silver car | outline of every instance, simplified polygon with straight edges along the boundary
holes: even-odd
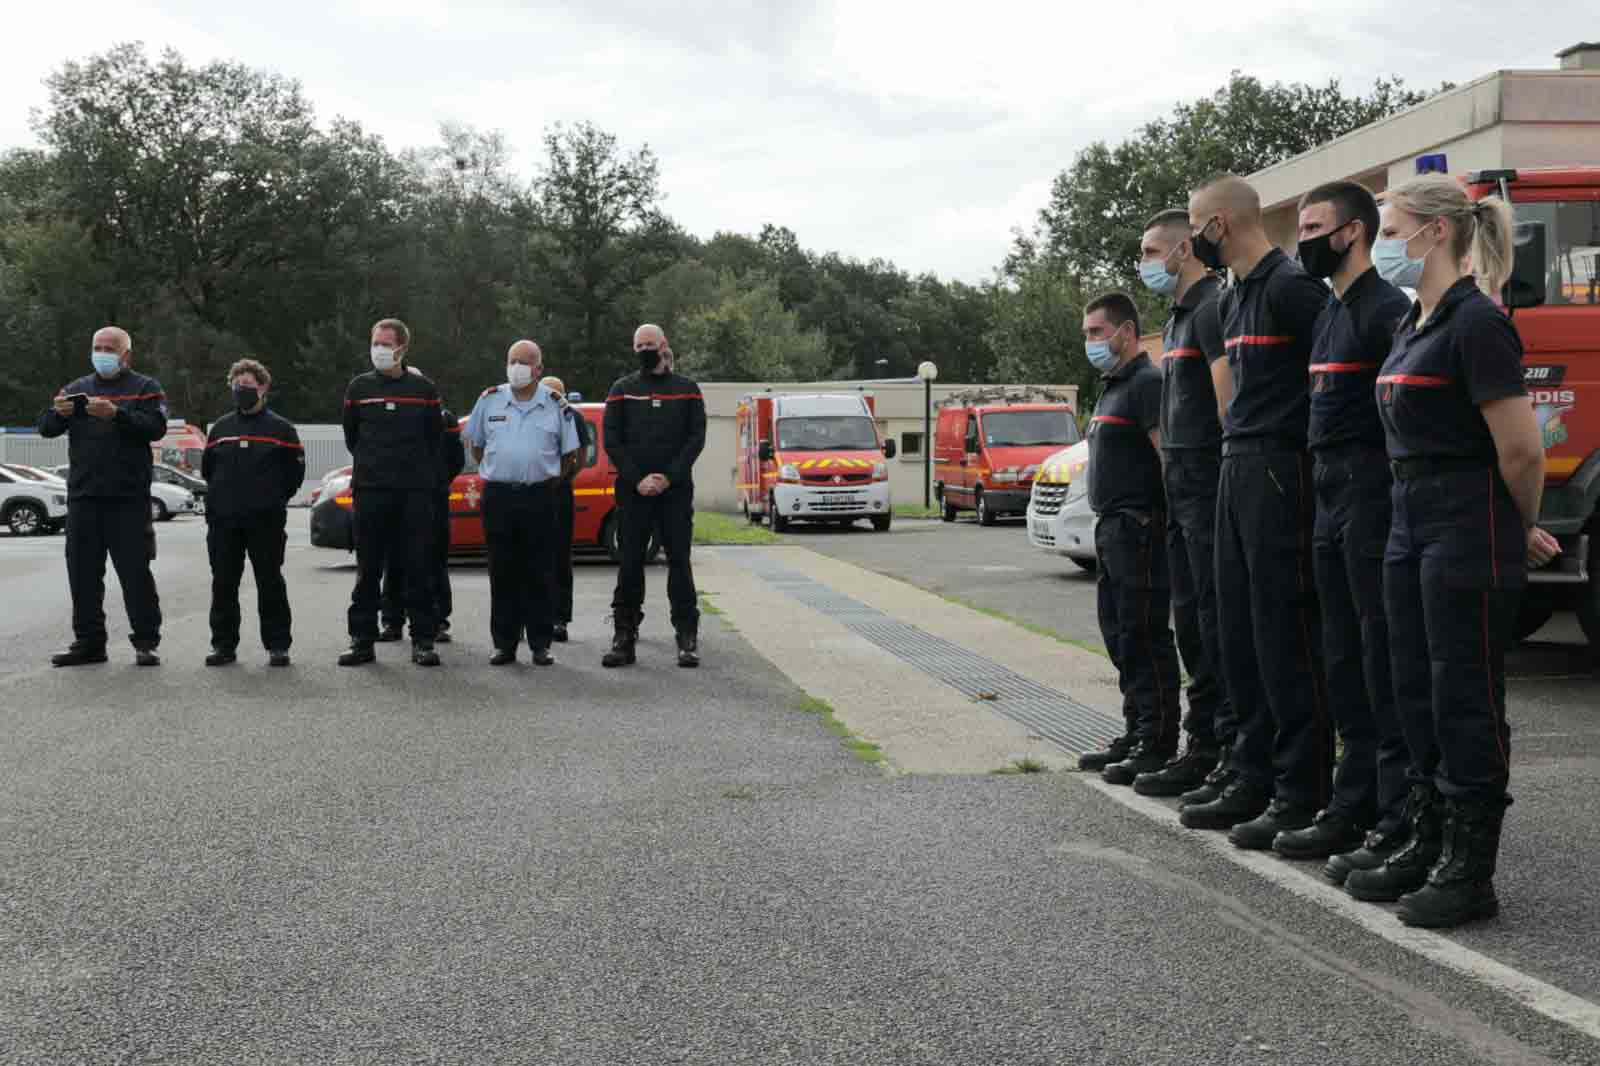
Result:
[[[1038,549],[1067,557],[1085,571],[1092,572],[1097,568],[1094,538],[1095,515],[1088,502],[1088,441],[1082,441],[1050,456],[1042,463],[1032,489],[1026,513],[1029,543]]]

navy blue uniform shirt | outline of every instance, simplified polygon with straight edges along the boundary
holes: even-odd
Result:
[[[1479,407],[1495,400],[1526,394],[1522,367],[1523,347],[1519,336],[1503,311],[1478,288],[1470,275],[1456,282],[1443,296],[1430,319],[1419,330],[1420,303],[1403,320],[1376,383],[1377,398],[1391,458],[1447,458],[1479,460],[1490,466],[1498,459],[1493,440]]]
[[[1223,336],[1236,386],[1224,430],[1224,441],[1265,440],[1295,451],[1306,448],[1309,407],[1309,365],[1315,322],[1328,296],[1329,289],[1274,247],[1252,271],[1224,294],[1221,308]]]
[[[672,487],[690,484],[694,463],[706,444],[706,418],[704,400],[699,386],[687,378],[670,372],[659,376],[635,372],[615,381],[607,397],[603,423],[603,445],[618,474],[619,491],[632,491],[643,478],[656,472],[666,475]]]
[[[354,488],[437,490],[440,473],[441,401],[433,382],[419,373],[405,372],[394,378],[375,370],[357,376],[348,384],[344,404],[343,427],[346,444],[352,456]]]
[[[165,437],[167,413],[162,386],[155,379],[127,369],[109,380],[94,372],[65,386],[64,393],[104,397],[117,405],[118,411],[109,421],[76,412],[65,419],[50,408],[39,418],[39,435],[48,438],[69,435],[68,499],[149,497],[153,465],[152,445]]]
[[[201,467],[201,475],[207,482],[206,518],[209,523],[243,520],[284,509],[303,483],[305,471],[303,446],[293,424],[267,408],[248,415],[233,410],[217,419],[210,427]]]
[[[1217,303],[1223,286],[1217,277],[1209,274],[1193,284],[1174,306],[1164,329],[1164,354],[1161,369],[1163,379],[1161,430],[1162,449],[1219,449],[1222,435],[1210,365],[1226,354]]]
[[[1104,378],[1104,390],[1094,410],[1089,429],[1090,471],[1089,497],[1091,508],[1099,515],[1128,511],[1150,514],[1165,511],[1161,460],[1148,434],[1160,425],[1163,375],[1151,364],[1148,355],[1141,353],[1114,373]]]
[[[1352,282],[1342,296],[1331,294],[1316,322],[1311,358],[1309,446],[1312,450],[1359,444],[1381,451],[1385,446],[1384,430],[1378,414],[1373,384],[1393,343],[1396,328],[1412,303],[1401,290],[1381,278],[1372,267]]]

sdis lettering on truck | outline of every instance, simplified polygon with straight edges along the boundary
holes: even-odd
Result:
[[[895,442],[881,440],[876,422],[874,397],[865,393],[789,395],[766,393],[745,396],[736,410],[736,428],[739,459],[735,474],[741,508],[752,523],[766,522],[777,533],[796,521],[845,525],[866,517],[876,531],[888,531],[892,518],[887,459],[896,456]]]

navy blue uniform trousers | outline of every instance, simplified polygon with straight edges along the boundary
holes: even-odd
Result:
[[[436,617],[430,573],[433,563],[437,494],[434,490],[361,488],[354,493],[354,528],[357,562],[357,580],[348,614],[348,628],[352,641],[370,643],[377,639],[382,580],[391,556],[400,561],[404,575],[404,604],[411,623],[412,641],[432,641],[436,634]]]
[[[1171,590],[1162,516],[1115,512],[1098,517],[1096,528],[1098,618],[1105,646],[1118,673],[1130,734],[1161,753],[1171,753],[1176,747],[1179,725],[1179,678],[1176,649],[1168,620]]]
[[[1168,509],[1167,550],[1170,572],[1172,612],[1178,650],[1189,679],[1188,710],[1182,728],[1197,743],[1207,748],[1231,744],[1234,734],[1233,715],[1221,673],[1215,585],[1215,548],[1216,504],[1221,461],[1218,453],[1209,449],[1173,449],[1165,452],[1164,477]]]
[[[1486,468],[1434,474],[1410,480],[1396,480],[1393,491],[1393,521],[1384,560],[1385,591],[1397,711],[1411,755],[1413,780],[1433,781],[1446,796],[1482,800],[1505,795],[1509,776],[1510,729],[1506,718],[1504,664],[1525,579],[1525,542],[1520,515],[1497,471]]]
[[[65,552],[71,598],[75,647],[104,650],[107,640],[104,604],[106,558],[110,557],[120,583],[131,630],[130,639],[135,648],[154,649],[159,645],[162,616],[151,566],[153,533],[150,528],[150,504],[147,496],[130,497],[88,497],[69,500],[65,545]]]
[[[1333,740],[1321,659],[1320,621],[1312,564],[1313,499],[1310,457],[1304,453],[1246,441],[1225,443],[1217,510],[1216,577],[1222,658],[1228,694],[1238,722],[1233,765],[1240,777],[1299,807],[1322,810],[1330,795]]]
[[[207,545],[213,580],[209,620],[213,648],[236,650],[240,640],[241,618],[239,591],[247,557],[253,572],[257,591],[260,632],[263,647],[269,651],[288,651],[291,646],[291,609],[282,568],[285,562],[287,510],[278,510],[227,520],[213,517],[208,520]]]
[[[1407,788],[1408,751],[1395,710],[1390,664],[1389,635],[1383,596],[1383,558],[1391,523],[1391,475],[1385,451],[1358,444],[1316,451],[1315,463],[1316,519],[1314,535],[1314,562],[1321,615],[1328,696],[1343,749],[1334,773],[1331,808],[1359,825],[1389,832],[1402,825]]]

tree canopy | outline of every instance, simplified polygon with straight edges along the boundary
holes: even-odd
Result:
[[[297,81],[226,60],[193,65],[171,50],[154,59],[138,44],[63,63],[47,80],[48,104],[33,115],[40,146],[0,154],[0,424],[29,424],[61,384],[85,372],[93,328],[111,321],[131,328],[138,366],[162,378],[175,415],[205,423],[226,406],[225,367],[245,353],[261,357],[274,372],[274,407],[298,421],[333,421],[344,382],[366,367],[367,329],[379,317],[398,314],[414,328],[413,358],[461,408],[499,375],[509,342],[532,335],[570,387],[595,395],[632,364],[628,339],[641,320],[666,326],[682,366],[708,380],[792,380],[910,376],[921,359],[934,358],[945,381],[1076,380],[1094,391],[1078,337],[1081,303],[1104,285],[1130,286],[1139,225],[1153,211],[1179,201],[1196,178],[1224,168],[1247,174],[1421,99],[1394,80],[1352,97],[1337,86],[1267,85],[1238,73],[1213,96],[1180,105],[1118,145],[1090,144],[1056,178],[1049,202],[987,283],[973,285],[803,247],[797,233],[775,221],[756,234],[688,235],[663,210],[660,162],[648,145],[630,146],[588,122],[547,129],[536,174],[519,177],[507,138],[460,122],[441,126],[437,144],[395,150],[353,121],[319,120]]]

